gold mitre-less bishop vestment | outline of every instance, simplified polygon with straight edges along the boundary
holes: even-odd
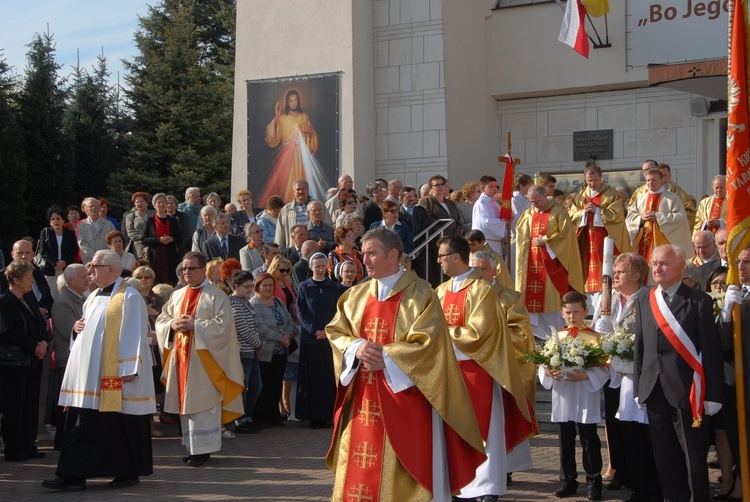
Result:
[[[543,236],[544,240],[567,273],[567,281],[570,289],[584,293],[583,276],[579,250],[574,228],[568,214],[562,206],[551,201],[543,213],[533,207],[526,210],[519,218],[516,229],[516,275],[515,290],[520,292],[529,313],[553,312],[561,309],[561,297],[568,290],[560,291],[551,278],[548,269],[540,269],[544,277],[539,282],[529,281],[530,274],[537,272],[534,268],[540,262],[532,259],[532,252],[543,253],[545,257],[549,257],[545,248],[531,245],[531,238],[539,235]],[[541,224],[538,220],[544,215],[547,225]]]
[[[673,181],[669,180],[663,183],[663,185],[666,190],[676,195],[682,203],[685,211],[689,226],[692,229],[695,223],[697,209],[689,194]],[[648,192],[648,188],[646,184],[639,187],[634,191],[628,204],[628,209],[640,193]]]
[[[714,219],[726,220],[726,197],[722,199],[719,199],[712,195],[700,201],[696,216],[695,224],[693,228],[693,233],[705,229],[704,225],[707,220]],[[710,229],[714,234],[719,229],[715,227]]]
[[[484,461],[484,447],[468,395],[459,370],[439,300],[429,284],[407,269],[381,304],[396,301],[396,315],[391,316],[393,324],[377,318],[362,319],[378,297],[378,281],[374,279],[349,289],[339,298],[337,314],[325,330],[332,345],[336,381],[340,382],[346,349],[368,331],[387,331],[393,342],[383,345],[385,354],[410,378],[415,386],[398,394],[409,392],[416,399],[425,399],[444,422],[447,439],[451,428],[461,445],[459,453],[466,453],[465,457],[449,459],[451,488],[455,492],[474,478],[474,469]],[[353,429],[374,411],[367,402],[357,402],[356,394],[373,380],[381,385],[381,398],[390,393],[383,386],[383,370],[371,372],[361,367],[348,386],[339,385],[334,420],[334,432],[327,458],[328,467],[335,472],[333,501],[350,500],[346,497],[361,487],[346,486],[349,471],[375,461],[380,469],[378,485],[369,490],[378,493],[381,501],[428,501],[434,497],[403,465],[414,460],[407,458],[416,454],[423,457],[430,446],[422,450],[416,445],[425,428],[431,429],[431,423],[415,424],[412,416],[388,417],[385,407],[378,408],[376,420],[383,424],[385,432],[377,448],[383,457],[364,460],[362,452],[370,454],[372,445],[353,444]],[[455,471],[451,461],[467,459],[466,465]],[[432,458],[420,458],[417,463],[431,462]],[[394,421],[398,426],[389,427]]]
[[[506,420],[506,437],[508,450],[512,449],[522,440],[527,439],[535,434],[537,429],[521,378],[512,341],[506,325],[500,323],[499,313],[502,309],[495,289],[485,281],[477,270],[473,270],[461,284],[461,292],[465,292],[463,310],[461,314],[463,324],[448,323],[452,341],[455,347],[486,371],[513,399],[515,405],[512,409],[506,402],[505,415],[511,420]],[[451,294],[453,278],[437,287],[437,294],[443,306],[445,316],[448,321],[453,314],[446,310],[446,297]]]

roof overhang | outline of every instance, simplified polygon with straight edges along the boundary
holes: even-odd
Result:
[[[649,86],[662,86],[717,99],[727,100],[727,77],[728,63],[726,58],[716,59],[685,63],[655,64],[648,66],[648,80]]]

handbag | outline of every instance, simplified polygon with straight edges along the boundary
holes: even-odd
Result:
[[[0,346],[0,372],[9,372],[25,370],[30,366],[31,360],[30,355],[18,346],[5,344]]]
[[[287,348],[287,355],[290,355],[296,351],[299,347],[299,345],[294,336],[290,339],[290,343],[288,347]]]

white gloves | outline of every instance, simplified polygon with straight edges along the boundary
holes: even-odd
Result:
[[[730,322],[732,315],[732,308],[734,304],[741,304],[743,299],[743,294],[736,285],[730,285],[725,295],[724,304],[722,308],[721,315],[721,320],[724,322]]]
[[[704,401],[704,413],[706,416],[710,416],[714,415],[720,411],[722,407],[721,403],[712,402],[708,401]]]

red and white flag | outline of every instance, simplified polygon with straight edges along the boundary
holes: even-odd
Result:
[[[567,4],[565,10],[563,20],[558,38],[558,40],[570,46],[577,52],[586,58],[589,56],[589,42],[587,34],[585,30],[585,21],[586,11],[585,7],[581,4],[581,0],[567,0]]]

